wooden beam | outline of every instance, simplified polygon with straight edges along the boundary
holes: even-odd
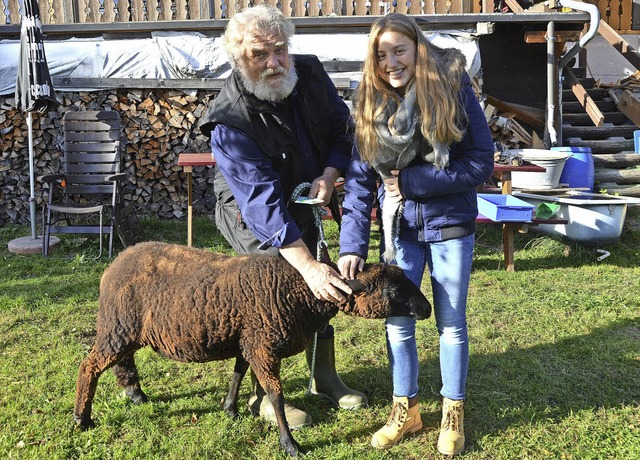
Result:
[[[495,107],[490,104],[487,103],[486,108],[485,106],[484,112],[487,123],[489,123],[489,122],[495,111],[496,110]]]
[[[544,110],[536,108],[499,100],[485,93],[487,103],[492,105],[498,109],[505,112],[510,112],[514,114],[515,118],[534,127],[544,129]]]
[[[187,89],[220,90],[224,84],[225,78],[195,78],[191,79],[187,78],[182,79],[132,78],[83,78],[61,77],[53,77],[54,88],[63,88],[68,91],[74,90],[95,89],[127,88],[166,89]],[[351,89],[350,77],[330,77],[337,89]]]
[[[566,68],[564,73],[567,80],[571,85],[571,88],[576,98],[584,108],[595,126],[602,126],[604,123],[604,116],[594,101],[589,95],[581,83],[579,82],[574,73],[570,68]]]
[[[163,31],[197,32],[209,36],[221,36],[229,19],[209,19],[203,20],[191,19],[189,20],[115,22],[111,23],[78,23],[42,24],[43,33],[47,39],[61,39],[74,37],[107,36],[114,38],[137,36],[151,36],[154,32]],[[473,14],[416,14],[412,16],[423,30],[475,29],[478,23],[525,23],[543,27],[550,21],[571,26],[579,26],[590,20],[587,12],[528,12],[524,15],[512,15],[499,12],[493,13],[490,9],[487,13]],[[351,16],[295,17],[291,18],[296,30],[296,34],[313,33],[368,33],[377,16],[373,15]],[[0,37],[20,39],[20,14],[16,11],[12,15],[10,24],[0,25]],[[493,2],[487,2],[490,6]]]
[[[640,197],[640,185],[621,185],[614,183],[600,183],[598,187],[608,193],[616,193],[625,196]]]
[[[621,36],[614,29],[601,19],[599,24],[598,33],[614,47],[625,59],[637,69],[640,69],[640,55],[636,49],[634,48]]]
[[[614,154],[594,154],[593,158],[595,166],[601,166],[613,169],[621,169],[631,167],[636,167],[640,166],[640,154],[632,153],[618,153]]]
[[[591,148],[592,152],[598,154],[617,153],[623,151],[634,152],[634,139],[617,139],[595,140],[581,140],[568,139],[568,147],[587,147]]]
[[[535,131],[533,131],[532,136],[532,140],[531,147],[535,149],[548,149],[548,147]]]
[[[577,42],[581,37],[583,31],[555,31],[556,41],[564,43],[568,41],[571,42]],[[546,39],[547,31],[526,31],[524,34],[525,43],[529,44],[536,43],[546,43],[547,37]]]
[[[612,126],[602,126],[598,127],[592,126],[575,126],[564,124],[562,131],[564,137],[579,137],[583,139],[606,139],[612,137],[617,137],[632,138],[634,131],[638,129],[638,127],[632,124],[628,124]]]
[[[588,125],[592,124],[592,123],[589,117],[586,113],[564,113],[562,118],[564,125],[569,124],[574,125]],[[624,113],[620,112],[616,105],[616,112],[603,112],[605,117],[605,123],[610,123],[615,124],[626,123],[628,119]]]
[[[517,13],[517,14],[525,12],[524,11],[524,10],[519,4],[516,0],[505,0],[505,2],[509,7],[513,13]]]
[[[595,180],[601,183],[615,183],[620,185],[631,184],[640,184],[640,170],[636,169],[613,169],[597,166],[599,167],[595,167]]]
[[[608,92],[620,111],[629,119],[638,126],[640,126],[640,101],[634,97],[630,91],[621,89],[613,89]]]

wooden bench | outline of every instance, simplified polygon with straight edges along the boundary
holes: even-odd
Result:
[[[514,232],[521,232],[525,233],[529,227],[541,224],[564,224],[569,223],[567,219],[554,218],[545,220],[539,219],[533,219],[530,221],[501,222],[492,220],[480,214],[476,220],[476,223],[483,224],[502,224],[502,242],[505,267],[506,271],[511,272],[515,271],[515,260],[514,255],[515,251],[514,244]]]
[[[192,188],[192,172],[194,166],[211,166],[215,165],[215,160],[211,152],[206,153],[182,153],[178,155],[178,166],[182,166],[187,176],[188,186],[188,206],[187,221],[188,225],[187,236],[187,246],[192,247],[192,211],[193,207]]]
[[[524,222],[497,222],[480,215],[476,220],[477,223],[490,224],[502,224],[503,250],[505,267],[506,271],[511,272],[515,271],[514,250],[514,233],[524,231],[528,226],[540,224],[542,221]],[[492,176],[501,182],[501,194],[512,194],[512,171],[535,172],[541,173],[547,171],[543,167],[531,164],[519,165],[510,165],[494,164],[494,168]],[[549,219],[548,223],[564,223],[561,221],[554,222]]]

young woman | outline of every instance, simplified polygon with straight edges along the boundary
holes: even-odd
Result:
[[[372,25],[362,81],[358,89],[355,107],[356,139],[346,180],[341,237],[341,254],[338,265],[343,277],[352,278],[363,268],[368,252],[371,210],[375,195],[379,195],[383,212],[384,244],[394,246],[385,250],[385,260],[389,254],[418,287],[427,268],[431,283],[436,324],[440,339],[440,366],[442,382],[443,412],[437,450],[446,455],[456,455],[464,449],[463,409],[469,356],[466,314],[466,303],[474,248],[475,220],[477,216],[476,187],[489,180],[493,167],[493,142],[484,115],[465,69],[465,58],[459,51],[440,49],[429,43],[414,20],[402,14],[391,14],[379,19]],[[393,382],[393,407],[387,423],[372,436],[371,445],[386,450],[399,442],[406,433],[413,433],[423,428],[417,403],[418,387],[418,358],[414,320],[407,317],[393,317],[386,320],[387,347]],[[394,209],[394,216],[385,215],[385,207]]]

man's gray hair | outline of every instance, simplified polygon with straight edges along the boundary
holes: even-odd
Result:
[[[223,39],[225,48],[232,66],[237,65],[241,56],[241,44],[247,35],[268,35],[275,34],[282,35],[286,40],[287,47],[289,46],[290,38],[294,33],[295,27],[291,20],[284,16],[280,10],[271,5],[264,3],[256,6],[247,8],[240,13],[235,14],[229,21],[226,27]]]

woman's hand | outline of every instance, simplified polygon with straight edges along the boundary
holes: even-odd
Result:
[[[400,189],[399,184],[399,180],[398,176],[400,171],[398,170],[392,170],[391,173],[393,176],[389,178],[383,180],[384,185],[384,189],[387,197],[396,198],[396,200],[400,200],[403,198]]]
[[[365,261],[362,257],[355,255],[347,255],[340,257],[337,264],[339,269],[342,276],[348,279],[355,279],[357,273],[363,270]]]

